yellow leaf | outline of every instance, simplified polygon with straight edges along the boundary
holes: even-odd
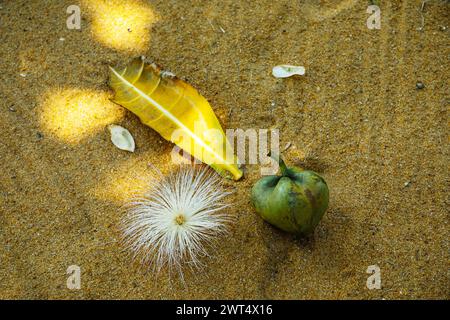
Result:
[[[111,72],[109,85],[115,92],[114,102],[118,103],[138,116],[141,122],[157,131],[164,138],[172,142],[199,160],[209,165],[219,173],[224,176],[227,170],[232,176],[237,181],[243,176],[237,165],[237,160],[219,122],[207,100],[196,91],[193,87],[169,73],[161,70],[154,64],[147,64],[140,58],[135,58],[125,68],[119,69],[110,68]]]

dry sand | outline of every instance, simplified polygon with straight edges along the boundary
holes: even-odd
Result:
[[[422,1],[381,1],[382,30],[367,29],[367,1],[271,0],[247,1],[230,0],[190,1],[115,1],[117,5],[91,0],[81,0],[81,30],[68,30],[66,8],[78,1],[9,0],[0,2],[0,130],[0,298],[50,299],[133,298],[159,299],[178,298],[326,298],[374,299],[413,298],[449,298],[448,155],[449,3],[429,0],[423,13],[424,28],[419,10]],[[108,65],[124,64],[139,53],[147,56],[192,83],[209,100],[225,128],[279,128],[282,146],[292,142],[292,147],[283,154],[287,162],[318,171],[326,178],[332,194],[329,209],[312,238],[299,240],[272,228],[256,215],[249,202],[250,188],[260,175],[258,166],[247,166],[244,180],[229,184],[237,188],[229,214],[237,217],[230,236],[222,239],[202,272],[185,274],[185,285],[163,273],[157,277],[131,260],[119,243],[120,207],[146,176],[149,162],[168,173],[172,146],[133,115],[107,100],[112,95],[107,86]],[[108,123],[116,123],[128,128],[135,138],[138,150],[133,154],[118,150],[109,142]],[[271,76],[271,67],[278,64],[305,65],[308,74],[302,78],[276,79]],[[366,289],[367,266],[377,265],[381,268],[382,290]],[[66,289],[67,266],[80,265],[82,290]],[[424,90],[416,90],[417,80],[426,84]]]

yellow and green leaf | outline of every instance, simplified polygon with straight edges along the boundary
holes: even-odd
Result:
[[[140,58],[135,58],[126,67],[119,69],[110,68],[111,72],[109,85],[115,92],[114,102],[123,106],[138,116],[141,122],[157,131],[163,138],[172,142],[199,160],[209,165],[219,173],[225,176],[228,171],[236,181],[242,177],[242,173],[238,167],[237,160],[220,124],[207,100],[202,96],[193,87],[169,73],[163,71],[154,64],[147,64]]]

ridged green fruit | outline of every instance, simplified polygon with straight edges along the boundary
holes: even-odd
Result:
[[[252,188],[252,201],[256,210],[264,220],[284,231],[298,235],[307,235],[313,232],[326,211],[328,206],[329,196],[329,189],[324,179],[319,175],[313,171],[303,170],[296,167],[287,167],[281,158],[276,156],[272,156],[279,164],[281,171],[281,176],[269,176],[261,178]]]

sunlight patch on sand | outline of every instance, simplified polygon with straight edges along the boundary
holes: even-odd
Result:
[[[129,159],[122,161],[118,165],[113,168],[106,174],[98,179],[96,183],[89,192],[89,195],[97,199],[114,203],[120,206],[124,205],[134,197],[143,195],[148,189],[149,181],[161,180],[157,170],[160,170],[165,175],[167,168],[176,169],[178,166],[171,166],[167,167],[162,165],[148,166],[152,163],[152,158],[158,158],[161,162],[160,155],[151,154],[132,155]],[[170,163],[170,155],[163,155],[162,163]],[[117,152],[122,152],[118,150]]]
[[[156,15],[146,2],[135,0],[112,0],[108,1],[102,0],[83,0],[83,4],[87,10],[92,20],[91,26],[93,35],[95,39],[104,45],[116,49],[135,53],[145,51],[148,47],[150,40],[150,31],[151,27],[157,20]]]
[[[55,89],[50,91],[45,95],[41,105],[41,111],[40,120],[43,130],[48,133],[53,134],[63,141],[70,144],[76,144],[88,136],[104,130],[107,125],[121,120],[125,114],[125,110],[109,100],[109,94],[106,92],[95,90],[67,89]]]

